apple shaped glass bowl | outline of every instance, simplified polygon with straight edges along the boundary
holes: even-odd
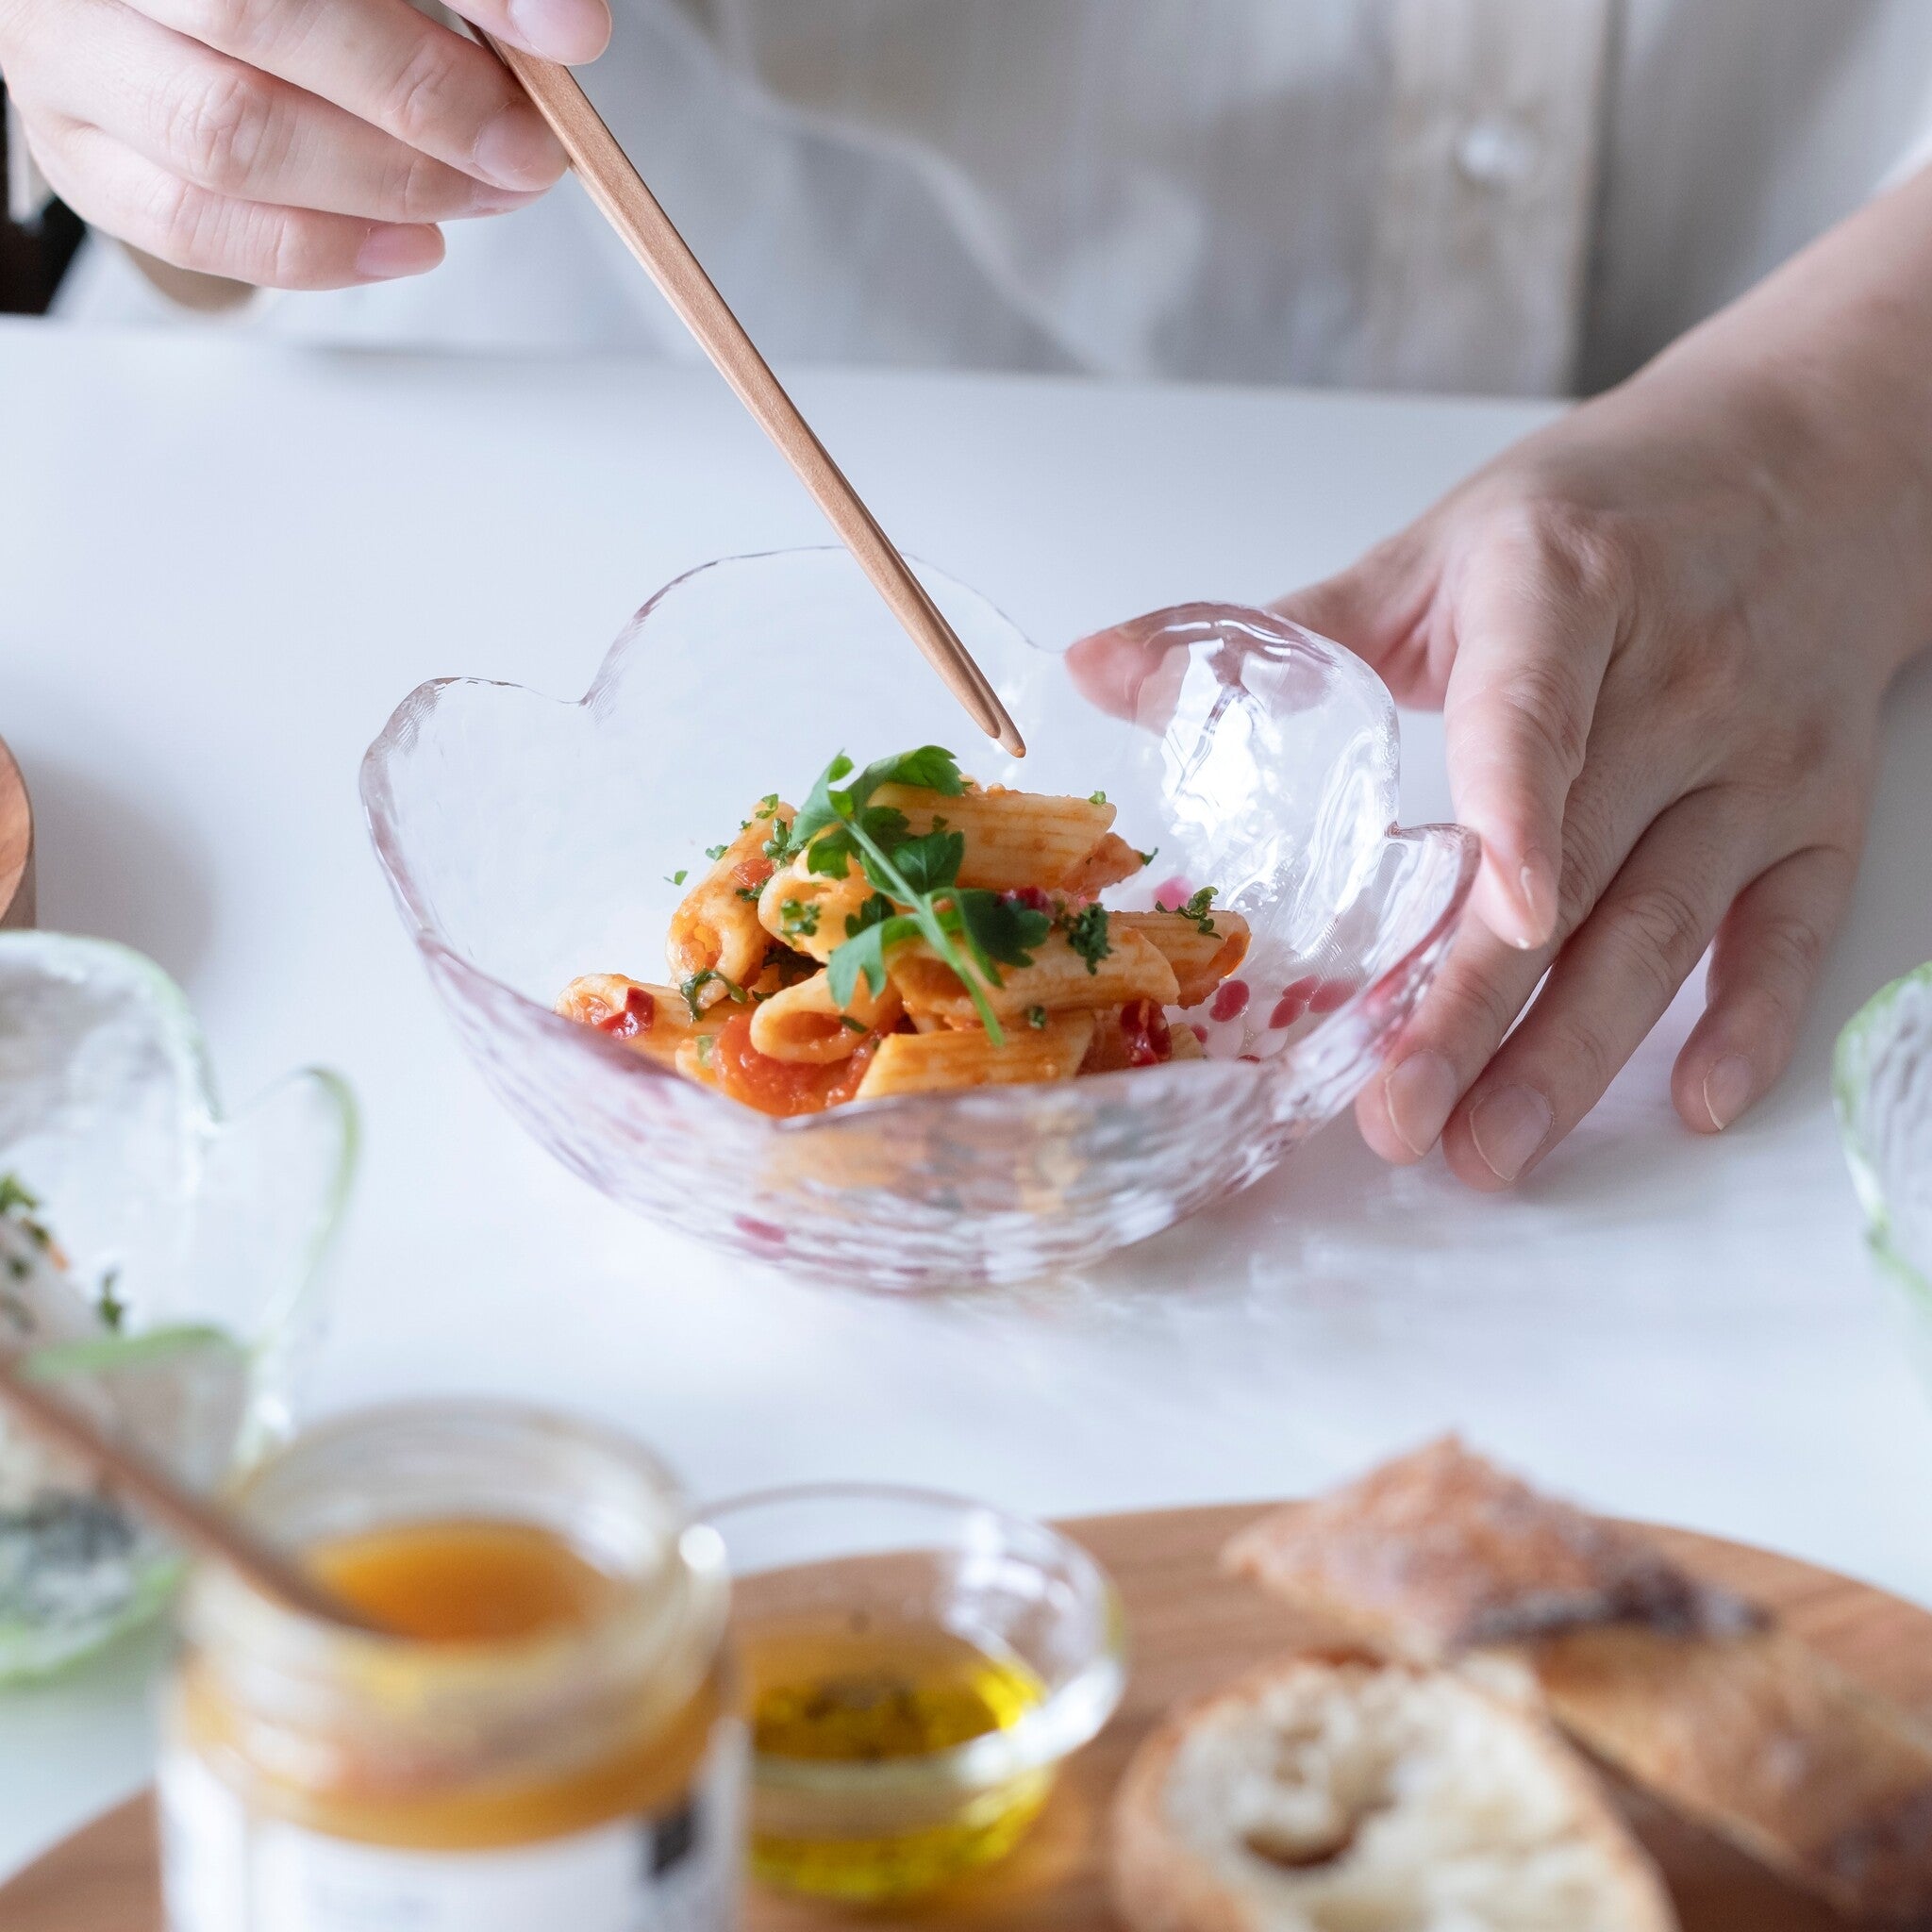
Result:
[[[181,991],[153,962],[115,943],[25,931],[0,935],[0,1174],[10,1181],[0,1325],[25,1370],[204,1489],[288,1431],[292,1382],[315,1313],[318,1271],[347,1192],[356,1139],[352,1105],[341,1081],[318,1070],[291,1074],[234,1121],[223,1117],[212,1092],[202,1040]],[[83,1470],[42,1450],[0,1416],[0,1680],[38,1674],[70,1661],[153,1612],[164,1601],[179,1564],[170,1548],[100,1494]],[[58,1267],[58,1278],[39,1274],[37,1250]],[[112,1326],[95,1312],[105,1297]]]
[[[1911,1343],[1923,1373],[1932,1381],[1932,963],[1885,987],[1845,1025],[1837,1044],[1834,1066],[1835,1100],[1849,1166],[1866,1219],[1869,1243],[1883,1274],[1903,1292]]]
[[[1351,1100],[1417,1001],[1446,950],[1477,861],[1474,837],[1455,825],[1396,830],[1398,725],[1384,686],[1346,650],[1261,610],[1197,604],[1146,621],[1142,644],[1167,653],[1131,720],[1104,714],[1078,691],[1063,655],[1036,647],[980,596],[928,571],[924,580],[1019,721],[1033,751],[1018,763],[977,736],[842,551],[812,550],[726,559],[679,577],[639,611],[576,704],[479,679],[439,680],[413,691],[366,755],[362,788],[375,847],[442,1002],[490,1085],[539,1141],[612,1199],[702,1240],[802,1273],[884,1290],[1014,1280],[1089,1262],[1245,1187]],[[865,759],[931,741],[951,746],[979,780],[1083,797],[1105,791],[1125,839],[1158,852],[1139,885],[1108,895],[1124,906],[1210,883],[1255,928],[1241,988],[1197,1012],[1209,1058],[1060,1083],[902,1097],[776,1122],[684,1080],[550,1009],[565,984],[589,971],[658,978],[680,881],[773,791],[796,803],[836,752]]]

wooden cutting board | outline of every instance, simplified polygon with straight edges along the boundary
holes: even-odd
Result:
[[[18,766],[4,741],[0,740],[0,929],[32,926],[35,915],[32,814],[26,790]]]
[[[1008,1864],[911,1912],[851,1914],[752,1891],[744,1932],[829,1932],[834,1926],[915,1924],[924,1932],[1103,1932],[1112,1924],[1105,1904],[1100,1835],[1108,1796],[1134,1746],[1172,1699],[1197,1692],[1314,1634],[1247,1585],[1219,1575],[1215,1559],[1225,1540],[1257,1512],[1252,1505],[1093,1518],[1068,1526],[1113,1573],[1127,1604],[1134,1655],[1128,1696],[1108,1731],[1074,1762],[1031,1837]],[[1782,1557],[1680,1532],[1656,1532],[1660,1541],[1691,1569],[1780,1611],[1789,1627],[1857,1677],[1932,1720],[1932,1615],[1872,1589]],[[151,1807],[145,1796],[102,1817],[0,1890],[0,1925],[7,1932],[160,1932]],[[1637,1793],[1620,1792],[1637,1828],[1665,1869],[1686,1932],[1830,1932],[1846,1923],[1704,1833],[1673,1820]]]

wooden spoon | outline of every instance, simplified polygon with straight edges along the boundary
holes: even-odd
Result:
[[[147,1457],[101,1433],[92,1421],[20,1373],[15,1363],[0,1356],[0,1405],[47,1442],[78,1457],[127,1500],[201,1558],[226,1566],[259,1594],[305,1617],[369,1633],[382,1634],[384,1627],[323,1586],[286,1555],[228,1512],[190,1491]]]
[[[541,58],[473,28],[519,83],[559,140],[592,200],[798,476],[909,636],[974,722],[1012,756],[1024,757],[1024,739],[985,675],[801,414],[567,67]]]

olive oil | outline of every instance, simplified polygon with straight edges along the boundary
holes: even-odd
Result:
[[[804,1624],[751,1631],[742,1641],[758,1776],[751,1836],[751,1869],[761,1880],[791,1890],[856,1901],[876,1901],[915,1895],[1006,1856],[1037,1816],[1051,1788],[1051,1770],[1029,1770],[988,1788],[922,1774],[934,1760],[978,1737],[1010,1729],[1044,1699],[1044,1686],[1022,1660],[932,1625],[873,1624],[861,1620],[844,1624]],[[787,1773],[811,1765],[876,1768],[877,1778],[856,1780],[836,1796]]]

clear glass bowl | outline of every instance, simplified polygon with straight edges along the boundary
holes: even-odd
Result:
[[[1045,1525],[959,1497],[892,1486],[832,1484],[761,1491],[710,1507],[702,1519],[723,1537],[733,1587],[733,1637],[747,1667],[758,1719],[768,1719],[767,1682],[795,1690],[774,1721],[813,1724],[820,1738],[855,1725],[874,1749],[886,1735],[917,1736],[924,1725],[941,1736],[960,1694],[982,1696],[1009,1721],[943,1748],[869,1757],[777,1754],[760,1723],[754,1731],[750,1821],[752,1871],[769,1883],[858,1902],[912,1896],[991,1863],[1012,1849],[1043,1807],[1058,1764],[1100,1732],[1117,1707],[1125,1682],[1124,1616],[1113,1584],[1087,1551]]]
[[[341,1080],[316,1069],[291,1074],[231,1122],[215,1100],[202,1040],[181,991],[146,958],[104,941],[26,932],[0,935],[0,1168],[37,1197],[36,1215],[65,1252],[70,1277],[93,1292],[108,1280],[125,1312],[119,1332],[29,1350],[24,1364],[125,1427],[190,1480],[208,1487],[289,1431],[295,1374],[317,1312],[318,1271],[347,1194],[356,1138],[352,1103]],[[53,1670],[150,1614],[164,1601],[179,1565],[167,1544],[124,1516],[75,1470],[58,1483],[0,1499],[0,1680]],[[0,1459],[32,1454],[0,1419]]]
[[[1910,1337],[1922,1370],[1932,1382],[1932,963],[1885,987],[1856,1014],[1840,1034],[1834,1059],[1834,1095],[1848,1163],[1865,1216],[1869,1243],[1883,1274],[1904,1295]]]
[[[581,702],[470,678],[425,684],[405,700],[365,758],[361,787],[376,850],[443,1004],[489,1084],[541,1144],[614,1200],[702,1240],[804,1273],[884,1290],[1014,1280],[1089,1262],[1248,1186],[1352,1100],[1428,984],[1448,945],[1477,861],[1474,836],[1456,825],[1397,829],[1397,718],[1381,681],[1343,648],[1261,610],[1197,604],[1159,614],[1145,634],[1174,655],[1134,722],[1102,714],[1077,691],[1061,654],[1036,647],[983,598],[928,571],[924,580],[1012,709],[1033,750],[1017,763],[976,736],[844,552],[816,549],[732,559],[699,569],[662,590],[624,630]],[[1211,1058],[1052,1085],[898,1098],[776,1122],[687,1082],[549,1009],[563,986],[583,972],[660,973],[675,881],[773,789],[795,800],[841,748],[863,759],[925,742],[948,743],[979,779],[1083,796],[1104,788],[1126,839],[1159,850],[1136,904],[1151,904],[1154,884],[1212,885],[1255,928],[1241,1011],[1196,1009]]]

